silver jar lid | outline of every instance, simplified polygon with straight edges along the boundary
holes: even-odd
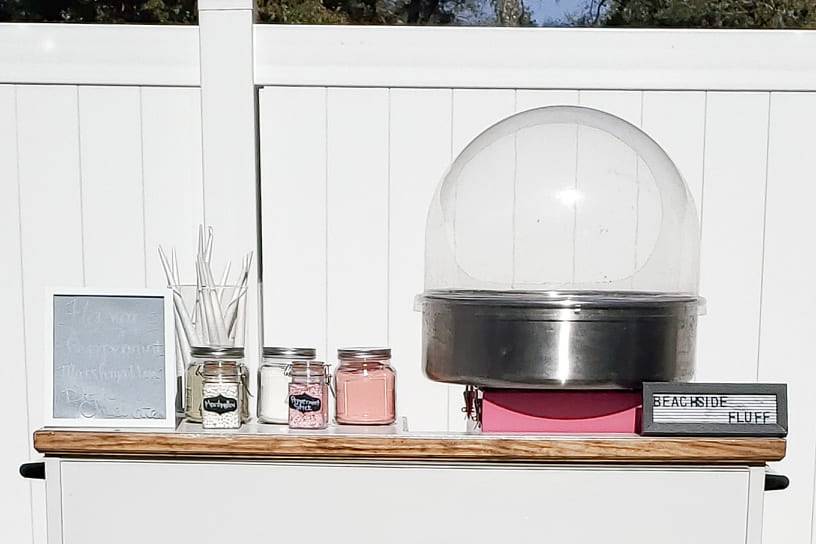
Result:
[[[263,356],[267,357],[297,360],[308,360],[315,359],[316,355],[315,348],[278,347],[277,347],[263,347]]]
[[[337,350],[338,359],[343,360],[391,359],[391,348],[373,347],[354,347],[352,348],[341,348]]]
[[[192,346],[190,350],[191,356],[198,358],[231,359],[243,359],[245,351],[243,347],[221,346]]]

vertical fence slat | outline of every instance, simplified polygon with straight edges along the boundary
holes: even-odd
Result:
[[[763,277],[758,379],[764,382],[788,383],[790,432],[787,458],[773,468],[791,477],[791,487],[783,493],[766,493],[764,533],[766,542],[810,542],[814,475],[814,452],[816,448],[816,430],[812,423],[812,400],[816,394],[816,367],[813,363],[812,340],[816,326],[816,298],[812,286],[816,273],[816,253],[813,246],[813,234],[816,230],[816,217],[813,213],[813,203],[816,199],[816,178],[813,167],[813,140],[809,132],[816,122],[816,93],[773,93],[771,97]]]
[[[326,343],[326,88],[265,87],[260,91],[260,125],[262,231],[264,261],[264,345],[317,347],[321,358],[331,358],[331,354],[325,354]],[[349,270],[358,269],[353,263],[347,263]]]
[[[526,89],[518,89],[516,92],[516,111],[518,112],[544,106],[563,105],[577,105],[579,100],[579,94],[577,90],[548,90]]]
[[[22,86],[17,89],[18,156],[20,188],[20,200],[26,339],[26,357],[28,372],[29,434],[40,427],[43,420],[44,317],[46,309],[45,288],[49,286],[82,286],[84,281],[82,227],[82,213],[78,130],[77,88],[72,86]],[[45,543],[45,513],[44,484],[35,481],[32,485],[33,500],[34,542],[39,544]]]
[[[392,89],[390,105],[390,250],[389,255],[390,295],[389,308],[390,340],[399,373],[400,391],[405,392],[399,399],[401,413],[410,415],[409,423],[411,430],[439,430],[445,428],[447,419],[447,386],[427,380],[422,370],[421,335],[421,314],[413,309],[414,297],[423,290],[425,237],[424,236],[427,211],[436,188],[450,160],[451,91],[446,89]]]
[[[629,252],[629,248],[639,248],[638,231],[638,214],[634,211],[638,206],[638,186],[634,183],[625,183],[625,179],[633,180],[638,178],[638,158],[617,140],[592,130],[582,129],[578,133],[577,165],[578,192],[581,198],[576,205],[574,259],[575,281],[588,280],[594,282],[620,280],[629,276],[635,271],[637,255]],[[641,124],[642,93],[635,91],[580,91],[580,104],[606,112],[621,118],[637,126]]]
[[[142,92],[142,167],[144,183],[145,243],[145,260],[147,285],[153,287],[166,286],[166,280],[160,265],[157,250],[158,245],[177,250],[181,280],[190,284],[195,282],[194,261],[198,225],[204,223],[203,196],[203,184],[201,168],[201,137],[200,94],[199,89],[143,87]]]
[[[521,159],[516,164],[515,188],[514,249],[514,277],[516,281],[535,283],[544,280],[554,282],[569,282],[572,276],[572,260],[563,258],[572,254],[573,226],[573,212],[570,207],[561,205],[553,198],[572,187],[576,172],[576,162],[573,158],[577,149],[577,133],[573,130],[556,129],[546,133],[551,137],[542,148],[539,140],[529,141],[516,141],[515,146]],[[537,107],[556,105],[576,105],[580,97],[577,90],[517,90],[516,99],[516,111],[522,111]],[[546,175],[542,175],[542,165],[546,165]]]
[[[29,444],[30,436],[25,411],[27,404],[25,343],[23,291],[24,282],[21,264],[19,193],[17,165],[17,140],[15,87],[2,85],[0,89],[0,215],[4,220],[0,233],[0,278],[4,278],[0,286],[0,326],[4,332],[3,337],[6,360],[0,367],[0,383],[4,383],[4,400],[12,409],[12,417],[6,421],[7,436],[0,451],[0,490],[0,525],[12,541],[22,541],[31,537],[31,485],[20,477],[13,468],[30,458]]]
[[[375,345],[388,343],[388,90],[368,88],[329,88],[327,99],[327,276],[328,280],[327,315],[327,357],[332,360],[338,347],[344,345]]]
[[[606,112],[621,118],[639,127],[642,122],[642,92],[638,91],[581,90],[579,101],[580,105],[595,108]]]
[[[705,136],[706,97],[704,92],[687,91],[681,92],[657,91],[643,93],[643,129],[663,148],[679,170],[694,199],[698,221],[701,216],[701,210],[703,186],[703,155]],[[643,216],[639,216],[639,251],[644,251],[644,240],[653,240],[654,233],[643,227],[648,224],[648,219],[642,222]],[[687,255],[687,251],[694,251],[692,244],[696,244],[697,240],[688,240],[681,250],[683,259],[694,258],[697,254]],[[649,206],[643,206],[644,196],[653,197],[658,195],[644,192],[642,184],[639,192],[641,211],[648,210]],[[660,217],[654,217],[654,221],[659,221]]]
[[[83,267],[82,213],[77,112],[77,88],[68,86],[64,87],[18,87],[18,150],[22,227],[22,245],[25,294],[27,358],[29,362],[29,399],[31,432],[41,426],[43,405],[44,317],[46,309],[45,288],[51,286],[82,286],[84,282]]]
[[[664,149],[680,171],[695,200],[699,217],[701,213],[703,186],[703,151],[705,140],[705,93],[698,91],[648,91],[643,93],[643,113],[642,128]]]
[[[706,136],[701,249],[701,295],[707,297],[707,314],[700,319],[698,341],[700,358],[697,364],[697,379],[704,381],[753,381],[756,377],[761,284],[762,280],[762,252],[765,198],[768,115],[768,93],[709,93],[707,99]]]
[[[131,287],[145,285],[142,165],[139,89],[134,87],[86,87],[79,87],[79,133],[81,161],[85,279],[89,287]]]
[[[452,101],[451,152],[451,161],[455,159],[464,147],[486,128],[512,114],[516,111],[516,94],[514,90],[504,89],[453,89]],[[453,431],[464,430],[466,423],[462,412],[463,402],[462,393],[463,387],[451,385],[448,388],[448,430]]]

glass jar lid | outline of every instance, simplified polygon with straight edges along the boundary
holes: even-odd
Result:
[[[391,348],[375,347],[352,347],[350,348],[341,348],[337,350],[338,359],[342,361],[347,361],[382,360],[391,358]]]
[[[192,346],[190,350],[191,356],[199,358],[226,359],[243,359],[244,357],[245,351],[243,347],[224,346]]]
[[[233,382],[237,383],[241,381],[241,369],[237,363],[229,361],[220,361],[218,362],[209,362],[204,364],[202,368],[202,375],[204,380],[223,381]]]
[[[316,348],[282,347],[263,347],[263,356],[272,358],[298,360],[312,360],[316,358]]]

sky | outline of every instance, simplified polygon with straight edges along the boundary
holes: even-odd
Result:
[[[540,24],[546,20],[564,21],[566,15],[576,12],[586,3],[586,0],[525,0],[525,4],[530,8],[537,23]]]

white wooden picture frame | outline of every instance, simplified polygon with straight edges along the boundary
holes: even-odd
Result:
[[[176,424],[175,396],[177,387],[176,364],[176,347],[172,292],[168,289],[103,289],[81,288],[49,288],[46,293],[46,339],[44,385],[45,400],[44,423],[45,427],[95,427],[118,428],[174,428]],[[147,415],[143,417],[96,417],[69,417],[55,416],[54,390],[55,386],[55,328],[54,313],[56,296],[79,297],[119,297],[129,299],[147,298],[162,299],[163,329],[157,336],[163,332],[163,378],[164,382],[163,417]]]

